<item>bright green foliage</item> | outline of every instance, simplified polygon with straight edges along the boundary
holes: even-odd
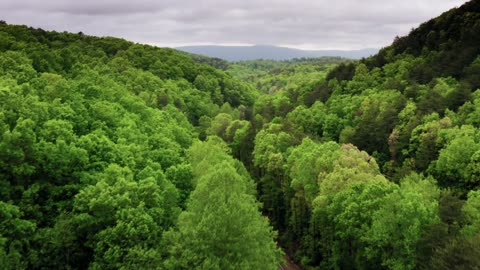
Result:
[[[301,144],[293,149],[288,158],[288,174],[291,179],[290,186],[294,193],[291,197],[289,202],[290,208],[287,226],[292,237],[301,239],[307,231],[308,227],[310,213],[312,212],[312,203],[319,191],[319,178],[324,176],[333,170],[333,163],[341,155],[339,145],[333,142],[322,144],[315,143],[311,139],[305,138]]]
[[[424,180],[416,175],[412,175],[402,181],[402,185],[398,186],[383,179],[379,178],[364,182],[358,182],[335,194],[327,208],[328,218],[334,224],[326,224],[326,226],[333,226],[335,232],[332,244],[332,251],[331,263],[343,269],[366,269],[375,268],[380,265],[386,269],[413,269],[416,264],[416,247],[424,229],[428,225],[438,222],[437,211],[438,191],[431,179]]]
[[[302,128],[302,132],[314,135],[320,136],[324,134],[324,127],[326,124],[326,118],[327,118],[325,106],[321,101],[317,101],[309,108],[303,105],[298,106],[291,112],[286,117],[288,121]]]
[[[371,241],[367,241],[367,235],[372,232],[373,214],[381,208],[385,201],[385,197],[396,190],[396,186],[384,180],[371,180],[366,182],[356,183],[334,195],[326,210],[328,219],[332,223],[323,225],[335,227],[335,232],[330,241],[331,255],[329,259],[334,266],[344,269],[366,269],[373,268],[381,264],[381,260],[375,252],[379,252]]]
[[[207,65],[197,63],[188,55],[172,50],[137,44],[114,38],[99,38],[77,34],[49,32],[22,26],[0,24],[0,174],[0,194],[9,228],[16,223],[19,230],[0,232],[1,259],[6,268],[56,269],[61,268],[84,269],[88,267],[95,269],[148,269],[161,267],[166,248],[161,244],[163,232],[175,224],[181,208],[185,207],[187,199],[195,184],[193,180],[194,169],[185,157],[185,152],[197,137],[197,124],[202,116],[213,118],[222,109],[230,106],[232,113],[240,114],[238,105],[252,106],[256,93],[251,86]],[[239,145],[247,141],[236,124],[227,134]],[[242,175],[248,174],[243,167]]]
[[[412,101],[407,101],[405,107],[399,112],[398,117],[398,124],[394,128],[388,138],[388,142],[390,154],[390,156],[392,163],[396,163],[405,160],[407,152],[402,150],[406,148],[409,144],[410,137],[414,128],[417,127],[420,121],[417,115],[417,108],[416,104]]]
[[[437,145],[438,134],[440,130],[448,128],[452,126],[451,120],[447,117],[443,119],[438,119],[438,114],[434,114],[427,116],[423,119],[424,123],[419,125],[412,130],[411,134],[409,147],[408,152],[415,160],[415,166],[420,170],[424,170],[428,167],[430,163],[438,157],[439,145]]]
[[[190,197],[187,208],[180,216],[178,222],[178,230],[169,232],[168,240],[170,256],[165,263],[166,269],[277,269],[281,259],[281,253],[273,239],[275,235],[266,218],[261,216],[256,200],[252,192],[251,179],[241,172],[238,163],[224,152],[226,146],[222,145],[211,138],[207,142],[194,144],[190,150],[191,159],[195,172],[199,168],[203,168],[202,173],[196,173],[196,186]],[[210,163],[209,167],[201,167],[206,163]]]
[[[472,94],[473,98],[474,99],[470,102],[466,102],[459,110],[459,115],[460,117],[465,119],[465,123],[473,126],[478,127],[480,126],[480,91],[477,90],[477,91]]]
[[[255,133],[252,126],[250,122],[245,120],[234,120],[227,129],[226,134],[227,137],[226,140],[229,144],[232,150],[232,154],[246,165],[250,165],[252,161],[251,162],[251,157],[253,150],[253,142]]]
[[[341,142],[350,142],[362,149],[370,153],[376,152],[387,154],[388,152],[387,140],[395,125],[397,116],[404,106],[404,99],[398,91],[386,91],[384,92],[371,92],[364,98],[358,110],[359,116],[354,119],[355,127],[350,134],[346,135],[344,132],[341,136]],[[376,136],[371,136],[372,132]]]
[[[339,141],[340,136],[342,131],[352,127],[355,114],[362,102],[362,96],[342,95],[334,95],[326,101],[327,113],[325,117],[323,127],[323,135],[324,137],[332,140]]]
[[[284,90],[292,90],[298,88],[306,88],[316,82],[319,78],[324,77],[326,72],[335,64],[348,61],[345,59],[334,57],[321,57],[323,58],[297,59],[287,61],[256,60],[252,61],[243,61],[237,62],[229,66],[227,72],[240,79],[256,83],[258,89],[265,93],[271,93]]]
[[[291,202],[292,208],[288,224],[293,238],[299,238],[307,256],[314,258],[322,257],[325,263],[329,260],[332,264],[336,260],[331,254],[340,250],[332,250],[336,245],[332,240],[333,218],[329,216],[328,211],[335,196],[353,185],[370,182],[388,183],[386,179],[380,175],[378,166],[373,158],[351,145],[345,145],[341,146],[333,142],[318,144],[307,138],[292,151],[288,159],[288,164],[291,180],[291,185],[295,192]]]
[[[345,88],[345,91],[350,94],[358,94],[368,89],[376,88],[378,83],[377,82],[378,70],[372,70],[370,73],[366,65],[362,63],[357,66],[353,77],[351,81],[349,81]]]
[[[165,173],[166,177],[170,182],[174,184],[179,194],[179,203],[182,208],[184,208],[190,193],[193,189],[193,180],[192,169],[190,164],[182,163],[184,164],[179,164],[168,168]]]
[[[255,138],[255,147],[253,151],[254,165],[260,168],[259,179],[260,200],[264,203],[264,210],[270,218],[272,222],[278,226],[285,223],[291,194],[289,178],[284,170],[287,162],[287,157],[291,147],[297,143],[292,135],[283,130],[284,126],[280,124],[270,123],[267,128],[258,132]]]
[[[423,179],[417,175],[411,175],[401,181],[399,192],[394,192],[386,196],[381,208],[373,214],[373,222],[371,230],[366,237],[376,250],[371,250],[372,254],[377,254],[381,257],[383,265],[390,269],[414,269],[416,264],[416,246],[426,226],[438,222],[438,190],[432,179]]]
[[[302,144],[295,148],[289,156],[288,161],[288,166],[290,170],[291,184],[292,188],[303,195],[310,206],[319,191],[319,180],[324,178],[328,174],[334,170],[334,161],[338,159],[341,154],[340,147],[339,145],[333,142],[322,144],[318,144],[307,138],[303,140]]]
[[[412,31],[408,36],[396,39],[392,46],[382,49],[377,55],[351,63],[340,64],[324,77],[320,77],[307,88],[306,84],[296,83],[295,78],[300,78],[310,67],[296,68],[295,74],[285,81],[284,75],[292,70],[285,66],[275,69],[268,61],[262,62],[240,63],[232,68],[240,78],[253,82],[266,94],[259,97],[254,105],[255,118],[251,124],[257,132],[253,154],[255,168],[252,172],[259,182],[259,198],[264,204],[264,209],[280,232],[283,245],[293,249],[291,255],[306,268],[319,269],[446,269],[450,266],[468,269],[478,269],[476,236],[461,236],[459,232],[471,229],[473,208],[462,213],[462,206],[468,193],[479,188],[479,98],[478,83],[475,75],[478,68],[480,5],[474,0],[459,8],[452,10]],[[440,197],[439,187],[445,188],[454,195]],[[241,65],[248,67],[242,71]]]
[[[289,156],[288,161],[292,188],[296,191],[291,200],[291,211],[288,225],[293,238],[302,239],[301,244],[305,253],[302,262],[312,263],[322,257],[321,265],[326,268],[355,269],[368,269],[380,267],[387,269],[413,269],[417,264],[417,246],[428,226],[438,223],[438,202],[439,192],[432,178],[425,179],[417,175],[412,175],[402,180],[400,186],[390,182],[381,175],[378,166],[373,158],[351,145],[340,146],[333,142],[318,144],[309,139],[304,139],[302,144],[296,147]]]
[[[443,183],[452,186],[472,187],[478,185],[479,181],[478,161],[480,153],[480,138],[475,129],[470,126],[463,126],[459,129],[454,129],[446,130],[446,132],[452,134],[445,139],[449,141],[444,148],[440,150],[438,159],[432,166],[436,174],[438,179],[441,179]]]
[[[199,179],[199,183],[192,194],[186,211],[179,216],[178,232],[172,233],[170,251],[172,256],[166,263],[166,267],[170,269],[189,269],[193,268],[206,269],[276,269],[280,261],[281,252],[277,249],[276,244],[272,240],[274,234],[266,219],[260,215],[257,204],[254,197],[246,193],[246,186],[243,179],[229,163],[224,162],[212,167],[211,172]]]
[[[466,217],[468,225],[463,228],[465,235],[471,236],[480,235],[480,191],[470,191],[468,194],[468,199],[462,209]]]
[[[296,59],[288,61],[273,61],[267,60],[245,61],[234,63],[226,71],[236,77],[252,83],[263,93],[267,93],[270,95],[262,95],[256,100],[254,108],[255,112],[270,120],[277,116],[283,117],[298,105],[304,104],[310,107],[319,98],[325,98],[328,94],[327,89],[318,87],[322,82],[326,74],[335,64],[349,61],[346,59],[331,57],[321,57],[323,58],[301,59]]]
[[[291,135],[282,130],[283,126],[279,124],[271,124],[268,128],[261,131],[257,134],[255,139],[254,160],[254,164],[268,171],[281,171],[286,161],[286,157],[287,151],[295,142]]]
[[[224,113],[220,113],[213,119],[211,123],[210,128],[206,131],[207,135],[213,135],[218,136],[224,138],[226,138],[226,134],[227,128],[228,128],[232,121],[232,117],[228,114]]]
[[[23,258],[26,256],[25,251],[29,249],[29,240],[32,236],[35,229],[35,224],[30,221],[22,219],[22,214],[20,210],[17,206],[4,202],[0,202],[0,263],[3,269],[27,269],[27,265]]]
[[[85,247],[93,250],[94,259],[89,266],[95,269],[142,268],[159,267],[162,249],[160,243],[162,232],[173,225],[178,214],[177,201],[178,195],[175,188],[170,182],[166,181],[161,171],[147,167],[134,177],[129,169],[119,167],[115,165],[111,165],[99,176],[96,184],[85,188],[75,197],[73,222],[79,235],[77,237],[89,239]]]
[[[326,170],[324,171],[320,171],[318,178],[319,184],[319,195],[316,199],[321,206],[323,199],[341,190],[352,183],[379,177],[382,178],[377,164],[374,158],[370,157],[366,152],[360,151],[354,145],[347,144],[340,147],[341,154],[331,165],[333,169],[330,171]]]
[[[192,166],[192,170],[196,186],[197,180],[207,173],[212,164],[220,163],[228,159],[232,165],[236,168],[238,173],[243,176],[249,178],[249,175],[242,164],[237,160],[233,159],[229,154],[231,150],[225,142],[221,138],[214,136],[206,138],[208,139],[204,142],[197,142],[192,145],[188,151],[188,159]]]
[[[240,269],[277,269],[282,255],[278,246],[284,247],[290,257],[305,269],[479,269],[480,109],[479,55],[480,51],[480,3],[471,1],[427,22],[373,56],[356,62],[337,58],[301,59],[279,62],[264,60],[233,63],[112,38],[98,38],[81,34],[60,33],[0,23],[0,265],[7,269]]]

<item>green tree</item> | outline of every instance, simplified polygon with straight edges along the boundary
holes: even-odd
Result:
[[[470,126],[463,126],[460,128],[450,129],[445,131],[447,142],[444,148],[440,150],[438,160],[431,165],[431,169],[440,181],[442,185],[457,187],[467,190],[478,185],[479,183],[477,178],[478,172],[478,156],[480,153],[480,144],[476,129]]]
[[[20,209],[16,206],[6,202],[0,201],[0,262],[3,268],[8,270],[12,269],[28,269],[28,263],[26,253],[30,247],[30,241],[36,228],[36,224],[30,221],[22,219],[22,214]]]
[[[121,269],[144,268],[156,268],[160,266],[162,250],[161,241],[163,231],[172,226],[178,214],[176,189],[171,183],[165,180],[163,173],[156,168],[147,167],[134,177],[131,171],[127,168],[122,168],[117,165],[110,165],[105,172],[99,175],[98,181],[95,185],[87,186],[75,197],[74,211],[75,215],[72,221],[78,239],[88,239],[85,243],[85,248],[94,254],[89,266],[95,269]]]
[[[480,235],[480,191],[470,191],[468,194],[468,198],[462,209],[462,211],[466,217],[467,225],[463,229],[463,233],[468,236]]]
[[[277,269],[281,261],[281,253],[273,239],[275,235],[266,218],[261,216],[255,198],[247,192],[248,187],[244,180],[228,162],[225,161],[211,167],[208,173],[202,176],[191,196],[186,211],[179,216],[178,231],[171,231],[168,236],[170,246],[169,250],[170,256],[165,265],[169,269]]]

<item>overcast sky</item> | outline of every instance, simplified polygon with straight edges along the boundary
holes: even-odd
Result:
[[[278,0],[97,0],[0,0],[0,19],[12,24],[24,24],[49,30],[81,32],[92,35],[121,37],[132,41],[170,47],[184,45],[211,44],[223,44],[227,45],[250,44],[278,45],[308,49],[345,49],[378,48],[390,44],[395,36],[407,34],[411,28],[452,8],[468,1],[461,0]]]

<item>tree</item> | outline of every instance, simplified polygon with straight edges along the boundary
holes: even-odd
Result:
[[[211,167],[208,173],[202,176],[198,181],[196,189],[192,193],[186,211],[179,216],[178,231],[172,231],[168,233],[169,252],[170,256],[165,264],[167,269],[189,269],[193,268],[206,269],[277,269],[281,259],[281,252],[273,240],[275,235],[266,218],[262,217],[254,197],[247,193],[247,186],[244,180],[228,162],[224,161]]]
[[[218,136],[225,139],[227,136],[226,132],[228,128],[232,121],[232,119],[231,115],[224,113],[220,113],[212,120],[210,128],[206,131],[207,135],[213,135]]]
[[[14,205],[0,201],[0,263],[4,269],[8,270],[12,269],[27,269],[28,263],[26,259],[26,252],[29,248],[31,238],[36,228],[36,224],[30,221],[22,219],[22,214],[19,208]]]
[[[467,225],[463,229],[463,233],[468,236],[480,235],[480,191],[470,191],[468,194],[468,198],[462,209],[462,211],[466,217]]]
[[[329,223],[324,224],[327,228],[333,226],[330,245],[331,251],[331,256],[326,258],[334,265],[342,269],[369,269],[373,268],[392,269],[414,269],[417,264],[417,246],[423,231],[429,228],[428,225],[438,223],[438,191],[432,179],[424,179],[420,176],[413,174],[402,180],[400,186],[381,178],[377,178],[355,183],[333,195],[327,209]]]
[[[408,154],[414,158],[416,170],[417,169],[421,171],[427,169],[431,162],[437,158],[440,147],[437,143],[438,135],[440,130],[448,128],[452,126],[452,121],[447,117],[440,119],[438,114],[434,113],[423,118],[423,123],[414,128],[411,135],[409,145]]]
[[[470,126],[462,126],[460,129],[456,128],[447,130],[445,131],[447,144],[439,153],[438,160],[432,164],[432,170],[443,185],[462,188],[466,190],[479,185],[477,177],[478,171],[478,156],[480,153],[480,144],[477,138],[476,129]]]
[[[268,127],[258,132],[255,138],[255,146],[253,152],[253,161],[255,166],[260,169],[259,172],[260,182],[259,180],[260,199],[264,204],[264,210],[270,218],[273,224],[278,227],[284,228],[286,224],[288,206],[290,202],[291,190],[289,179],[284,169],[287,159],[289,148],[295,145],[295,138],[290,134],[282,130],[283,125],[271,123]]]
[[[404,97],[397,91],[383,91],[381,92],[372,92],[364,98],[358,111],[358,117],[354,119],[355,125],[354,131],[349,137],[345,136],[346,141],[340,141],[344,143],[349,142],[372,154],[376,151],[387,156],[388,150],[388,138],[397,122],[399,113],[403,108],[405,101]],[[384,162],[383,160],[379,160],[379,162]]]
[[[93,257],[89,267],[95,268],[108,269],[154,268],[159,267],[163,248],[161,242],[163,231],[172,226],[178,214],[176,189],[170,182],[166,181],[161,171],[156,168],[147,167],[134,177],[131,171],[127,168],[122,168],[117,165],[110,165],[105,172],[99,175],[99,180],[95,185],[87,186],[75,197],[74,211],[75,215],[72,220],[77,239],[88,239],[84,244],[85,253],[93,252]]]
[[[412,174],[401,180],[400,189],[385,196],[384,200],[379,209],[372,214],[373,223],[365,238],[372,246],[369,256],[380,256],[383,265],[390,269],[415,269],[417,262],[417,246],[423,232],[428,226],[439,222],[438,211],[438,200],[439,192],[432,178],[424,178],[416,174]]]
[[[371,179],[364,182],[355,183],[334,195],[326,210],[327,211],[329,223],[322,225],[326,228],[331,228],[332,235],[324,237],[332,241],[327,245],[332,256],[324,258],[337,267],[343,269],[366,269],[377,268],[382,264],[381,259],[373,253],[377,251],[366,238],[374,222],[373,213],[381,209],[387,195],[395,191],[397,186],[383,179]]]
[[[310,138],[305,138],[302,142],[302,144],[296,147],[289,156],[288,159],[289,174],[291,178],[291,185],[294,190],[300,193],[304,196],[307,203],[311,206],[312,202],[319,192],[319,178],[333,171],[333,167],[334,161],[338,159],[341,154],[340,147],[337,143],[329,142],[322,144],[315,143]]]

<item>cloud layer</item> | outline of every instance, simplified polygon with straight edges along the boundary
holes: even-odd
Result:
[[[240,1],[220,0],[86,0],[79,1],[66,0],[2,0],[0,3],[1,19],[13,24],[24,24],[49,30],[80,32],[93,35],[121,37],[138,42],[168,46],[200,44],[262,44],[283,45],[311,49],[354,49],[386,46],[398,35],[405,35],[413,27],[452,8],[468,2],[464,0],[404,0],[400,1],[370,0],[312,0],[244,0]]]

